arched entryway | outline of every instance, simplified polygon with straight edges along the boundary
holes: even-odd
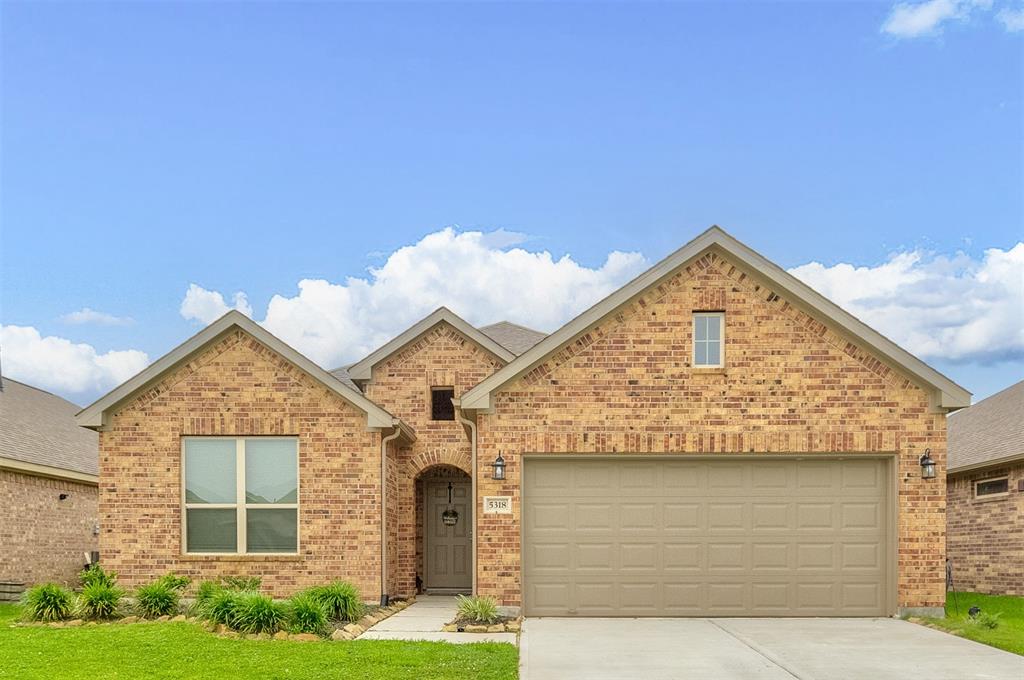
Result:
[[[472,588],[472,527],[471,478],[466,472],[452,465],[441,464],[426,468],[415,478],[417,524],[416,543],[417,587],[420,592],[447,593],[470,593]]]

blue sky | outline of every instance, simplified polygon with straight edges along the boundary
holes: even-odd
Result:
[[[85,403],[180,342],[236,300],[257,319],[325,365],[347,361],[444,301],[477,324],[506,317],[548,331],[714,223],[806,279],[982,397],[1024,377],[1022,302],[1024,241],[1024,50],[1016,0],[932,0],[923,3],[503,4],[5,3],[2,7],[1,207],[3,371]],[[461,285],[480,276],[505,276],[505,289],[488,298]],[[562,297],[521,294],[555,282]]]

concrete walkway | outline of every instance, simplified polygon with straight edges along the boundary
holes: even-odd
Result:
[[[442,627],[453,620],[457,612],[456,600],[454,596],[420,595],[412,605],[373,626],[363,633],[358,639],[433,641],[456,643],[504,642],[517,644],[517,636],[513,633],[448,633],[442,631]]]
[[[525,620],[520,642],[521,680],[619,680],[627,677],[648,680],[692,679],[741,680],[902,680],[915,677],[930,680],[1024,680],[1024,657],[898,619],[668,619],[530,618]]]

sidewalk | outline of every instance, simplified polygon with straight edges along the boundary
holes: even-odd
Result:
[[[517,644],[517,635],[513,633],[451,633],[442,631],[443,626],[455,619],[457,608],[455,596],[419,595],[413,604],[400,612],[376,624],[364,632],[358,639],[433,641],[440,641],[453,643],[502,642]]]

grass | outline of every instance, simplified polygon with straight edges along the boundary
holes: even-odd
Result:
[[[966,592],[955,593],[955,603],[953,593],[947,593],[946,612],[946,619],[928,618],[922,619],[930,625],[969,639],[1024,656],[1024,597],[986,595]],[[990,614],[1001,614],[998,621],[999,625],[994,629],[989,629],[972,622],[966,613],[971,606],[978,606],[984,612]]]
[[[402,678],[512,680],[518,677],[518,652],[512,644],[478,643],[466,645],[426,642],[381,641],[320,642],[263,641],[219,638],[190,623],[165,623],[115,624],[72,628],[10,627],[22,615],[20,606],[0,604],[0,649],[4,660],[0,664],[0,678],[60,680],[86,678],[123,680],[137,678],[198,680],[219,678],[274,679],[337,679],[379,680]]]

